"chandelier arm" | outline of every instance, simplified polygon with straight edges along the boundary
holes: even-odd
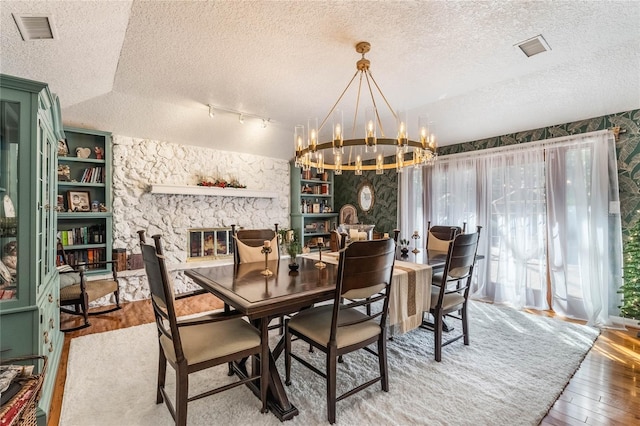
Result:
[[[356,101],[356,105],[355,110],[353,123],[352,130],[352,137],[355,138],[356,136],[355,132],[359,107],[362,83],[363,71],[360,71],[360,76]]]
[[[321,124],[318,129],[318,134],[320,131],[326,123],[326,122],[333,112],[341,100],[342,98],[353,82],[357,75],[360,71],[358,69],[354,74],[352,78],[349,82],[345,88],[342,93],[329,111],[327,115],[323,120]]]
[[[369,79],[370,76],[372,81],[373,79],[374,78],[370,75],[370,71],[367,71],[366,76],[368,86],[372,102],[374,109],[377,122],[380,129],[380,133],[383,138],[385,137],[385,133],[384,130],[379,114],[376,102],[373,93]],[[383,98],[385,97],[381,93],[379,87],[378,90],[381,94]],[[375,84],[375,79],[374,82]]]
[[[396,120],[398,120],[398,117],[396,113],[390,105],[388,101],[375,80],[370,70],[368,70],[368,73],[377,89],[380,94],[385,102],[387,106]]]

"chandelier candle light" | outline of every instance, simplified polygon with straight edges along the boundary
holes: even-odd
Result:
[[[305,170],[316,168],[320,174],[326,169],[333,170],[337,176],[344,170],[354,171],[356,175],[361,175],[363,170],[375,170],[377,174],[382,174],[384,170],[395,169],[400,173],[404,167],[412,166],[433,165],[437,156],[437,148],[433,126],[425,115],[418,116],[419,140],[410,140],[406,113],[394,112],[370,71],[370,61],[364,57],[370,49],[369,42],[358,42],[355,50],[363,56],[357,63],[357,71],[318,128],[318,119],[308,119],[307,128],[302,124],[294,127],[295,165]],[[349,88],[359,75],[359,81],[353,125],[353,139],[344,139],[343,112],[336,108]],[[395,119],[397,127],[397,136],[393,138],[386,138],[374,95],[374,87]],[[363,82],[366,82],[372,106],[366,108],[364,116],[364,128],[361,132],[361,138],[355,138]],[[331,116],[332,120],[332,141],[319,143],[319,133]],[[375,160],[375,164],[363,164],[363,156]],[[385,146],[395,147],[395,152],[383,152]],[[344,155],[345,147],[349,148],[348,155]],[[411,147],[413,150],[412,155],[408,154]]]

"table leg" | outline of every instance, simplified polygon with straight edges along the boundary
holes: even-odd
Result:
[[[267,403],[268,407],[278,419],[282,421],[289,420],[299,414],[298,409],[289,401],[282,381],[276,366],[274,352],[280,353],[282,349],[278,352],[279,343],[273,351],[269,350],[269,371],[268,384]],[[261,331],[263,342],[268,345],[268,325],[270,318],[263,318],[263,319],[253,322]],[[259,386],[249,386],[257,397],[261,396]],[[259,368],[259,362],[254,356],[252,368]]]

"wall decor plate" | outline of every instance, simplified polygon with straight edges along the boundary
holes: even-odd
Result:
[[[10,218],[12,218],[16,216],[15,211],[15,209],[12,201],[9,195],[5,194],[3,198],[4,216]]]

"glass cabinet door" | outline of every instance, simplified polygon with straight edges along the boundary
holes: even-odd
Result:
[[[43,280],[38,283],[38,288],[49,280],[55,266],[55,232],[56,228],[55,219],[55,177],[54,166],[56,162],[55,153],[58,147],[53,132],[42,119],[38,119],[38,146],[39,150],[38,157],[39,165],[38,188],[38,212],[37,223],[38,237],[36,241],[39,245],[38,249],[39,257],[39,279]]]
[[[18,249],[17,245],[18,233],[18,169],[20,130],[20,103],[3,101],[0,104],[0,254],[0,300],[14,299],[18,298],[18,278],[17,267]]]

